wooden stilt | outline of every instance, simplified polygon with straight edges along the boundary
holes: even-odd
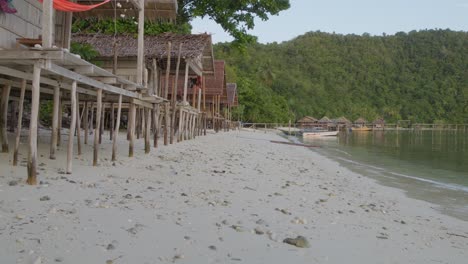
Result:
[[[143,139],[146,139],[146,110],[143,106],[141,109],[141,130],[140,128],[142,135]]]
[[[80,106],[79,95],[80,94],[76,93],[76,113],[77,117],[76,126],[77,146],[78,151],[78,155],[80,155],[82,154],[81,137],[81,125],[80,110]]]
[[[132,101],[130,104],[129,115],[131,118],[131,122],[129,125],[130,129],[129,130],[130,137],[129,148],[129,157],[133,157],[134,155],[134,144],[135,132],[136,114],[136,106]]]
[[[11,104],[10,111],[10,115],[11,119],[9,129],[7,129],[11,132],[14,132],[17,124],[17,110],[18,106],[16,101],[12,101]]]
[[[135,123],[136,127],[136,139],[139,139],[140,137],[140,128],[141,120],[140,111],[140,107],[136,107],[136,119]]]
[[[98,164],[99,141],[99,136],[101,116],[102,106],[102,89],[98,89],[97,92],[97,99],[96,118],[96,123],[94,137],[94,143],[93,162],[93,166],[97,166]]]
[[[89,102],[85,101],[84,106],[84,144],[88,144],[89,125],[88,120],[89,116],[88,115],[89,110],[88,107],[88,103]]]
[[[183,125],[182,127],[183,115],[183,107],[180,107],[179,112],[179,117],[178,134],[178,141],[179,143],[182,139],[181,140],[182,130]]]
[[[122,96],[120,93],[119,97],[117,113],[117,118],[115,127],[115,131],[113,137],[112,157],[112,161],[116,161],[116,152],[117,148],[116,143],[119,132],[120,124],[121,112],[122,100]]]
[[[164,145],[168,145],[168,131],[170,123],[170,115],[169,110],[170,112],[170,107],[169,103],[165,103],[164,105],[165,109],[164,118]]]
[[[27,83],[25,79],[23,79],[21,84],[21,88],[19,104],[19,109],[18,118],[17,129],[16,134],[14,151],[13,158],[13,166],[17,166],[18,158],[18,153],[19,149],[21,132],[22,128],[22,123],[23,109],[25,93],[26,85]]]
[[[71,121],[70,125],[68,143],[67,156],[67,160],[66,173],[71,175],[72,171],[73,149],[74,137],[74,135],[76,127],[77,111],[76,92],[77,82],[73,80],[72,84],[71,95]]]
[[[177,62],[176,69],[176,74],[174,83],[172,91],[171,106],[172,111],[171,122],[170,144],[173,144],[174,140],[175,126],[176,112],[176,102],[178,86],[179,72],[181,56],[182,46],[182,42],[179,46]]]
[[[146,109],[146,119],[145,126],[146,124],[145,139],[145,153],[147,154],[149,153],[151,148],[150,144],[151,126],[151,109]]]
[[[57,146],[61,146],[61,136],[62,126],[63,114],[62,101],[63,100],[59,99],[58,110],[58,124],[57,131],[58,129],[57,136]]]
[[[165,81],[164,98],[166,98],[167,100],[168,96],[169,80],[171,64],[171,54],[172,46],[171,42],[168,42],[167,53],[167,61],[166,74]],[[165,144],[166,146],[166,143]]]
[[[90,130],[91,134],[94,134],[94,102],[91,102],[90,106],[91,110],[90,117]]]
[[[40,63],[35,63],[33,69],[33,75],[31,99],[31,114],[29,132],[29,143],[28,166],[28,176],[27,183],[31,185],[36,185],[37,181],[37,137],[38,121],[38,117],[40,98],[40,82],[41,70]]]
[[[153,143],[154,148],[156,148],[158,147],[159,125],[159,119],[160,111],[159,104],[153,104],[153,127],[154,145]]]
[[[113,140],[113,134],[115,126],[115,115],[114,111],[115,105],[113,102],[111,105],[111,110],[110,123],[111,121],[110,126],[110,140]]]
[[[60,87],[56,86],[58,87],[54,87],[53,103],[52,122],[52,136],[50,148],[50,154],[49,158],[53,160],[55,160],[55,155],[57,148],[58,136],[59,130],[58,132],[59,120],[59,114],[60,94]]]
[[[11,87],[11,83],[8,83],[3,87],[2,96],[0,99],[0,109],[1,113],[0,120],[0,139],[2,143],[2,152],[4,153],[8,153],[9,151],[8,137],[7,130],[7,124],[8,108],[8,104]]]
[[[96,125],[96,129],[99,133],[99,144],[102,144],[102,135],[104,131],[105,123],[104,124],[105,116],[105,104],[102,104],[101,114],[99,115],[97,114],[96,116],[100,118],[100,122],[99,130]]]

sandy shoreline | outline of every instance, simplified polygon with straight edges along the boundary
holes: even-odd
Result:
[[[120,140],[118,162],[110,163],[111,145],[107,134],[103,138],[101,165],[97,168],[92,168],[91,144],[84,147],[85,154],[74,160],[72,175],[61,174],[65,164],[64,146],[59,151],[59,159],[52,161],[47,159],[48,145],[41,141],[39,152],[40,173],[39,179],[44,184],[32,187],[24,184],[26,168],[22,166],[15,168],[8,165],[11,155],[0,154],[0,263],[87,263],[106,263],[109,259],[114,263],[414,263],[465,263],[468,258],[468,222],[444,215],[431,208],[432,204],[406,197],[400,190],[379,185],[375,181],[352,172],[335,162],[305,148],[271,143],[268,140],[284,140],[275,134],[242,131],[214,134],[169,146],[162,146],[145,156],[142,139],[137,141],[135,158],[126,157],[128,146],[126,140]],[[299,235],[306,237],[311,248],[300,248],[283,243],[284,238],[293,238]],[[27,157],[27,152],[22,148],[20,161]],[[19,181],[17,185],[8,185],[15,180]]]

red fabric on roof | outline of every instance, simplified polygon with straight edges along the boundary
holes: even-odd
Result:
[[[102,2],[98,4],[90,5],[83,5],[72,2],[68,0],[52,0],[54,9],[67,12],[79,12],[88,11],[92,9],[102,5],[109,2],[111,0],[105,0]],[[42,3],[44,1],[42,0],[37,0]]]

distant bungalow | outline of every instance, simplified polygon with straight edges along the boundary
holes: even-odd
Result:
[[[317,122],[319,121],[315,118],[310,116],[306,116],[304,117],[298,121],[297,122],[298,128],[303,129],[312,128],[317,126]]]

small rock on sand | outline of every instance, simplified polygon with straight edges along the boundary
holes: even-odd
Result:
[[[282,241],[287,244],[293,245],[300,248],[309,248],[310,246],[309,242],[308,241],[305,237],[301,236],[297,236],[296,238],[287,238]]]
[[[48,196],[44,196],[40,198],[40,201],[49,201],[50,199],[50,197]]]

